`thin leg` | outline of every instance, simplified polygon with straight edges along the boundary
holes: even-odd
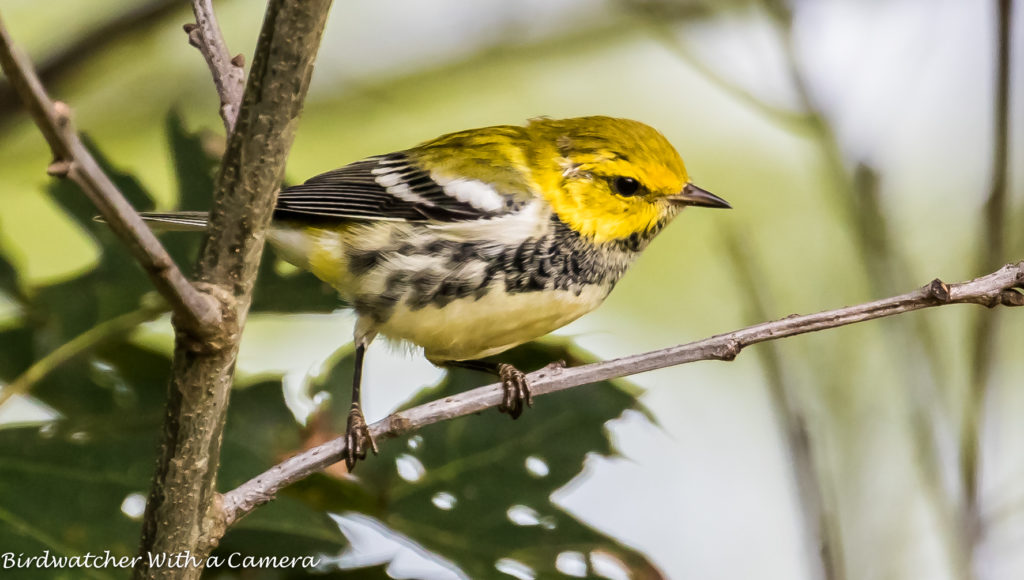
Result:
[[[525,405],[532,407],[532,396],[524,373],[510,364],[481,360],[468,360],[464,361],[444,361],[444,366],[465,368],[493,374],[501,379],[504,397],[498,408],[500,412],[509,414],[511,418],[516,419],[521,415]]]
[[[358,460],[365,459],[368,447],[374,454],[378,454],[378,449],[369,431],[365,418],[361,409],[361,396],[360,392],[363,362],[366,349],[366,345],[357,340],[355,352],[355,363],[352,394],[352,402],[347,420],[345,462],[350,473]]]

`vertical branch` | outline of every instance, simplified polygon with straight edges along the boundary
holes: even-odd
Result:
[[[216,182],[208,236],[204,243],[198,267],[198,280],[225,304],[226,320],[217,337],[200,343],[177,334],[161,454],[145,512],[136,578],[199,578],[202,566],[186,569],[150,569],[147,554],[191,553],[201,562],[216,545],[226,528],[215,487],[223,429],[241,330],[244,326],[265,237],[301,107],[306,94],[330,2],[326,0],[273,0],[269,2],[235,129],[231,134]]]
[[[981,238],[983,242],[979,252],[977,268],[982,270],[997,262],[1004,256],[1007,243],[1005,214],[1008,208],[1009,162],[1010,66],[1013,0],[996,0],[997,7],[996,36],[997,41],[991,181],[988,197],[984,206]],[[961,426],[960,471],[964,497],[964,522],[972,542],[977,542],[983,534],[984,526],[981,514],[980,495],[982,431],[984,420],[984,410],[997,351],[995,340],[998,328],[998,316],[994,313],[990,316],[980,316],[976,318],[974,331],[970,388],[964,404]]]
[[[770,399],[792,462],[798,502],[802,513],[805,541],[809,547],[815,546],[812,576],[818,580],[842,580],[846,578],[839,514],[825,476],[820,470],[808,429],[806,416],[785,372],[777,346],[773,342],[757,350],[769,389]],[[770,316],[763,284],[758,281],[764,278],[757,270],[749,250],[733,229],[726,235],[726,243],[740,287],[759,289],[744,293],[752,320],[763,320]]]

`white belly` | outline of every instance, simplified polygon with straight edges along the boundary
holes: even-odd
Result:
[[[357,340],[378,334],[422,347],[427,358],[436,362],[477,359],[493,355],[542,336],[567,324],[598,307],[607,296],[615,278],[599,284],[572,284],[568,290],[522,291],[507,293],[505,276],[497,275],[483,296],[476,298],[480,286],[488,279],[487,262],[478,258],[453,264],[453,250],[402,253],[392,240],[398,227],[402,245],[427,245],[436,240],[458,242],[465,238],[439,236],[439,231],[408,224],[373,224],[335,230],[277,227],[272,229],[270,239],[289,261],[308,269],[335,287],[344,299],[353,305],[361,317],[356,332]],[[424,294],[410,279],[423,275],[431,280],[425,291],[438,291],[440,281],[446,280],[472,292],[469,296],[452,300],[442,299],[423,305],[409,306],[410,299]],[[380,260],[367,271],[353,273],[349,266],[349,251],[367,252],[378,248]],[[498,245],[485,249],[485,256],[496,260],[507,246]],[[622,271],[633,255],[628,255],[607,266]]]
[[[509,294],[497,284],[491,292],[477,300],[471,297],[453,301],[442,308],[432,305],[412,311],[403,303],[396,306],[392,315],[384,322],[375,326],[380,333],[389,338],[408,341],[424,348],[425,354],[431,361],[464,360],[476,359],[496,354],[544,335],[569,323],[599,306],[609,292],[608,288],[596,286],[585,287],[579,295],[569,291],[524,292]]]

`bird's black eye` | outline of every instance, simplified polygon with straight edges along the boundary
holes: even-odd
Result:
[[[620,195],[629,197],[637,194],[640,190],[640,185],[637,180],[629,177],[617,177],[613,183],[615,191]]]

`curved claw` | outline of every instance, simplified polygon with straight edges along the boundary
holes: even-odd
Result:
[[[347,469],[351,472],[354,468],[358,460],[366,459],[368,447],[376,456],[378,448],[369,430],[363,414],[358,405],[353,405],[348,416],[346,435],[346,449],[344,457]]]
[[[532,408],[532,395],[525,374],[510,364],[500,363],[498,367],[498,373],[502,383],[504,397],[499,407],[499,411],[510,415],[514,420],[521,415],[524,408],[523,403]]]

